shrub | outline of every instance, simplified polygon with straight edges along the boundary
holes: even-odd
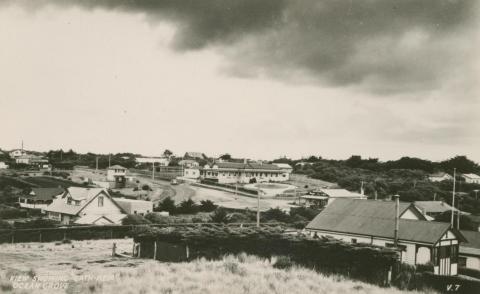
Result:
[[[268,210],[264,212],[262,216],[264,220],[269,221],[288,222],[290,221],[290,216],[285,212],[279,208],[278,207],[276,208],[271,208]]]
[[[59,222],[54,220],[41,218],[37,218],[39,219],[35,219],[24,222],[15,222],[14,225],[17,228],[25,229],[34,228],[51,228],[55,227],[60,224],[59,223]]]
[[[203,221],[203,219],[199,217],[193,217],[191,221],[194,223],[202,223]]]
[[[12,229],[13,227],[10,223],[6,221],[0,220],[0,230],[5,230]]]
[[[304,207],[292,207],[290,210],[290,215],[291,217],[295,217],[300,216],[309,221],[313,220],[320,212],[321,211],[316,209]]]
[[[432,263],[429,263],[425,264],[420,264],[416,265],[416,271],[419,272],[429,272],[433,273],[434,269],[434,267]]]
[[[166,211],[172,214],[176,213],[177,207],[176,209],[175,203],[170,197],[166,197],[161,203],[160,201],[159,205],[153,210],[158,211]]]
[[[147,191],[152,191],[152,190],[149,185],[145,184],[142,186],[142,190]]]
[[[199,210],[205,212],[210,212],[214,211],[217,207],[211,200],[202,200],[200,203]]]
[[[27,211],[12,207],[0,205],[0,219],[5,219],[20,218],[27,217]]]
[[[462,275],[464,275],[472,277],[479,279],[480,279],[480,270],[469,268],[463,267],[459,267],[458,269],[458,273]]]
[[[185,200],[181,202],[177,209],[177,213],[184,214],[193,214],[198,212],[198,205],[190,198],[187,200]]]
[[[410,264],[400,263],[397,268],[397,272],[395,276],[395,279],[392,280],[392,284],[398,288],[403,290],[404,289],[412,289],[412,283],[415,279],[415,274],[416,270],[415,266],[409,265]]]
[[[122,225],[132,225],[147,224],[151,223],[149,220],[140,215],[134,214],[128,214],[122,221]]]
[[[152,223],[157,224],[164,224],[169,223],[169,218],[165,216],[160,215],[154,212],[152,213],[150,213],[146,214],[144,218]]]
[[[212,222],[219,223],[227,223],[228,219],[226,210],[222,208],[217,208],[210,217]]]
[[[255,221],[255,216],[253,216],[253,220],[251,214],[237,212],[230,214],[228,217],[228,222],[231,223],[248,223],[253,221],[254,219]]]
[[[278,256],[274,264],[273,265],[274,268],[281,269],[290,269],[294,264],[289,256]]]

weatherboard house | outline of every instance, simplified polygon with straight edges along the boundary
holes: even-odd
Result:
[[[63,224],[93,224],[97,225],[112,224],[120,224],[122,219],[126,216],[125,210],[113,199],[105,189],[101,188],[92,188],[70,187],[61,195],[56,197],[51,204],[47,206],[44,210],[47,214],[48,218],[59,221]]]
[[[392,201],[359,200],[355,199],[338,199],[329,205],[306,226],[305,231],[313,237],[323,236],[336,238],[346,242],[357,243],[364,243],[387,247],[395,247],[396,204]],[[397,242],[401,261],[408,264],[414,265],[432,263],[434,267],[434,273],[442,275],[457,275],[459,243],[466,241],[462,234],[447,223],[426,221],[425,217],[412,203],[398,203],[399,210]]]

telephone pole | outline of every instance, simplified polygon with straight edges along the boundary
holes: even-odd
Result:
[[[96,156],[96,168],[95,172],[98,172],[98,156]]]
[[[111,166],[111,154],[109,154],[109,164],[108,165],[110,169]]]
[[[155,163],[156,162],[152,161],[152,181],[156,180],[155,179]]]
[[[456,168],[454,168],[453,179],[453,183],[452,198],[452,202],[451,219],[451,226],[453,229],[454,225],[454,218],[455,194],[456,175]]]

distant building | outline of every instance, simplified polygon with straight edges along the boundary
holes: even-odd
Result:
[[[473,269],[480,270],[480,232],[462,230],[461,232],[466,238],[467,242],[461,244],[459,251],[459,265],[464,267]]]
[[[207,159],[207,157],[204,153],[198,152],[186,152],[183,158],[186,159]]]
[[[431,217],[431,219],[434,219],[439,215],[448,211],[452,211],[452,206],[442,201],[415,201],[414,204],[424,215]],[[461,214],[469,215],[468,214],[470,213],[465,212],[461,212]],[[458,212],[458,208],[454,208],[455,213]]]
[[[262,182],[283,182],[288,180],[289,176],[276,165],[250,162],[242,163],[223,162],[219,163],[208,164],[200,169],[200,175],[203,179],[221,183],[239,183]]]
[[[312,207],[321,208],[326,206],[330,204],[337,199],[341,198],[360,199],[368,199],[365,195],[358,193],[349,191],[345,189],[340,189],[323,188],[314,190],[310,194],[312,195],[305,195],[300,197],[304,202],[307,207]]]
[[[122,219],[126,216],[124,209],[117,203],[114,200],[104,188],[91,188],[69,187],[62,195],[55,198],[51,204],[47,206],[44,210],[47,214],[48,218],[59,221],[63,224],[96,224],[100,225],[109,224],[120,224]]]
[[[185,159],[178,162],[178,165],[183,167],[186,168],[199,167],[199,163],[197,161],[188,159]]]
[[[26,155],[22,155],[15,158],[15,162],[18,164],[36,165],[40,167],[47,166],[48,166],[48,159],[45,158],[41,156],[34,155],[28,154],[24,154]]]
[[[198,168],[194,168],[195,167],[191,168],[184,168],[183,173],[183,177],[189,179],[199,179],[200,177],[200,169]]]
[[[394,241],[395,231],[396,207],[395,202],[391,201],[359,200],[351,199],[338,199],[319,213],[304,229],[313,237],[332,237],[350,243],[363,243],[380,246],[395,248]],[[397,248],[400,252],[400,260],[405,263],[413,265],[433,263],[434,274],[443,275],[457,275],[459,244],[466,241],[465,237],[457,230],[450,227],[449,223],[427,221],[412,203],[399,203],[399,217],[398,244]]]
[[[467,184],[468,183],[480,184],[480,176],[472,173],[468,173],[470,174],[463,174],[462,176]]]
[[[137,214],[144,215],[153,212],[153,202],[149,201],[140,200],[136,200],[124,198],[113,198],[114,201],[119,204],[127,214]]]
[[[119,165],[113,165],[107,169],[107,181],[114,182],[115,182],[115,186],[120,188],[125,186],[127,173],[127,169]]]
[[[452,181],[453,180],[453,176],[450,175],[450,174],[442,172],[437,173],[431,174],[428,177],[429,181],[434,182],[448,181]]]
[[[32,188],[30,194],[20,196],[18,202],[20,207],[34,209],[44,209],[50,204],[51,204],[56,197],[61,195],[66,191],[62,188]]]
[[[278,166],[281,170],[289,174],[291,174],[293,171],[293,167],[288,164],[284,163],[274,163],[272,164]]]
[[[135,159],[138,164],[155,164],[155,166],[168,166],[170,161],[169,158],[165,157],[137,157]]]
[[[9,152],[9,156],[12,158],[16,158],[22,156],[27,155],[26,151],[22,149],[17,149],[13,150]]]

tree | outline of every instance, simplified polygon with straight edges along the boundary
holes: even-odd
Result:
[[[289,222],[290,220],[290,216],[285,212],[279,208],[278,207],[276,208],[271,208],[263,213],[263,218],[268,221],[269,220],[271,220],[281,222]]]
[[[466,215],[461,214],[460,217],[460,229],[463,230],[469,230],[476,231],[479,227]],[[443,222],[447,222],[447,223],[451,222],[451,211],[447,211],[435,217],[435,221]],[[456,229],[457,225],[457,215],[455,212],[454,219],[454,224],[453,224]]]
[[[231,160],[232,158],[232,156],[228,153],[224,153],[226,154],[221,155],[219,158],[223,160]]]
[[[200,208],[199,206],[200,211],[209,212],[213,211],[218,207],[210,200],[202,200],[200,203]]]
[[[212,222],[217,223],[227,223],[228,219],[226,210],[223,208],[217,208],[213,213],[210,218]]]
[[[454,157],[444,161],[440,162],[440,164],[444,171],[452,172],[455,167],[457,170],[457,172],[464,173],[469,173],[476,172],[480,170],[480,168],[477,163],[474,162],[470,160],[465,156],[456,156]]]
[[[166,149],[163,153],[164,156],[168,158],[172,156],[173,154],[173,152],[168,149]]]
[[[155,207],[155,211],[165,211],[170,213],[168,214],[173,214],[175,213],[177,208],[176,208],[174,200],[173,201],[170,197],[166,197],[162,202],[161,201],[156,209]]]
[[[187,200],[182,201],[177,209],[177,213],[186,214],[193,214],[198,212],[198,205],[190,198]]]

